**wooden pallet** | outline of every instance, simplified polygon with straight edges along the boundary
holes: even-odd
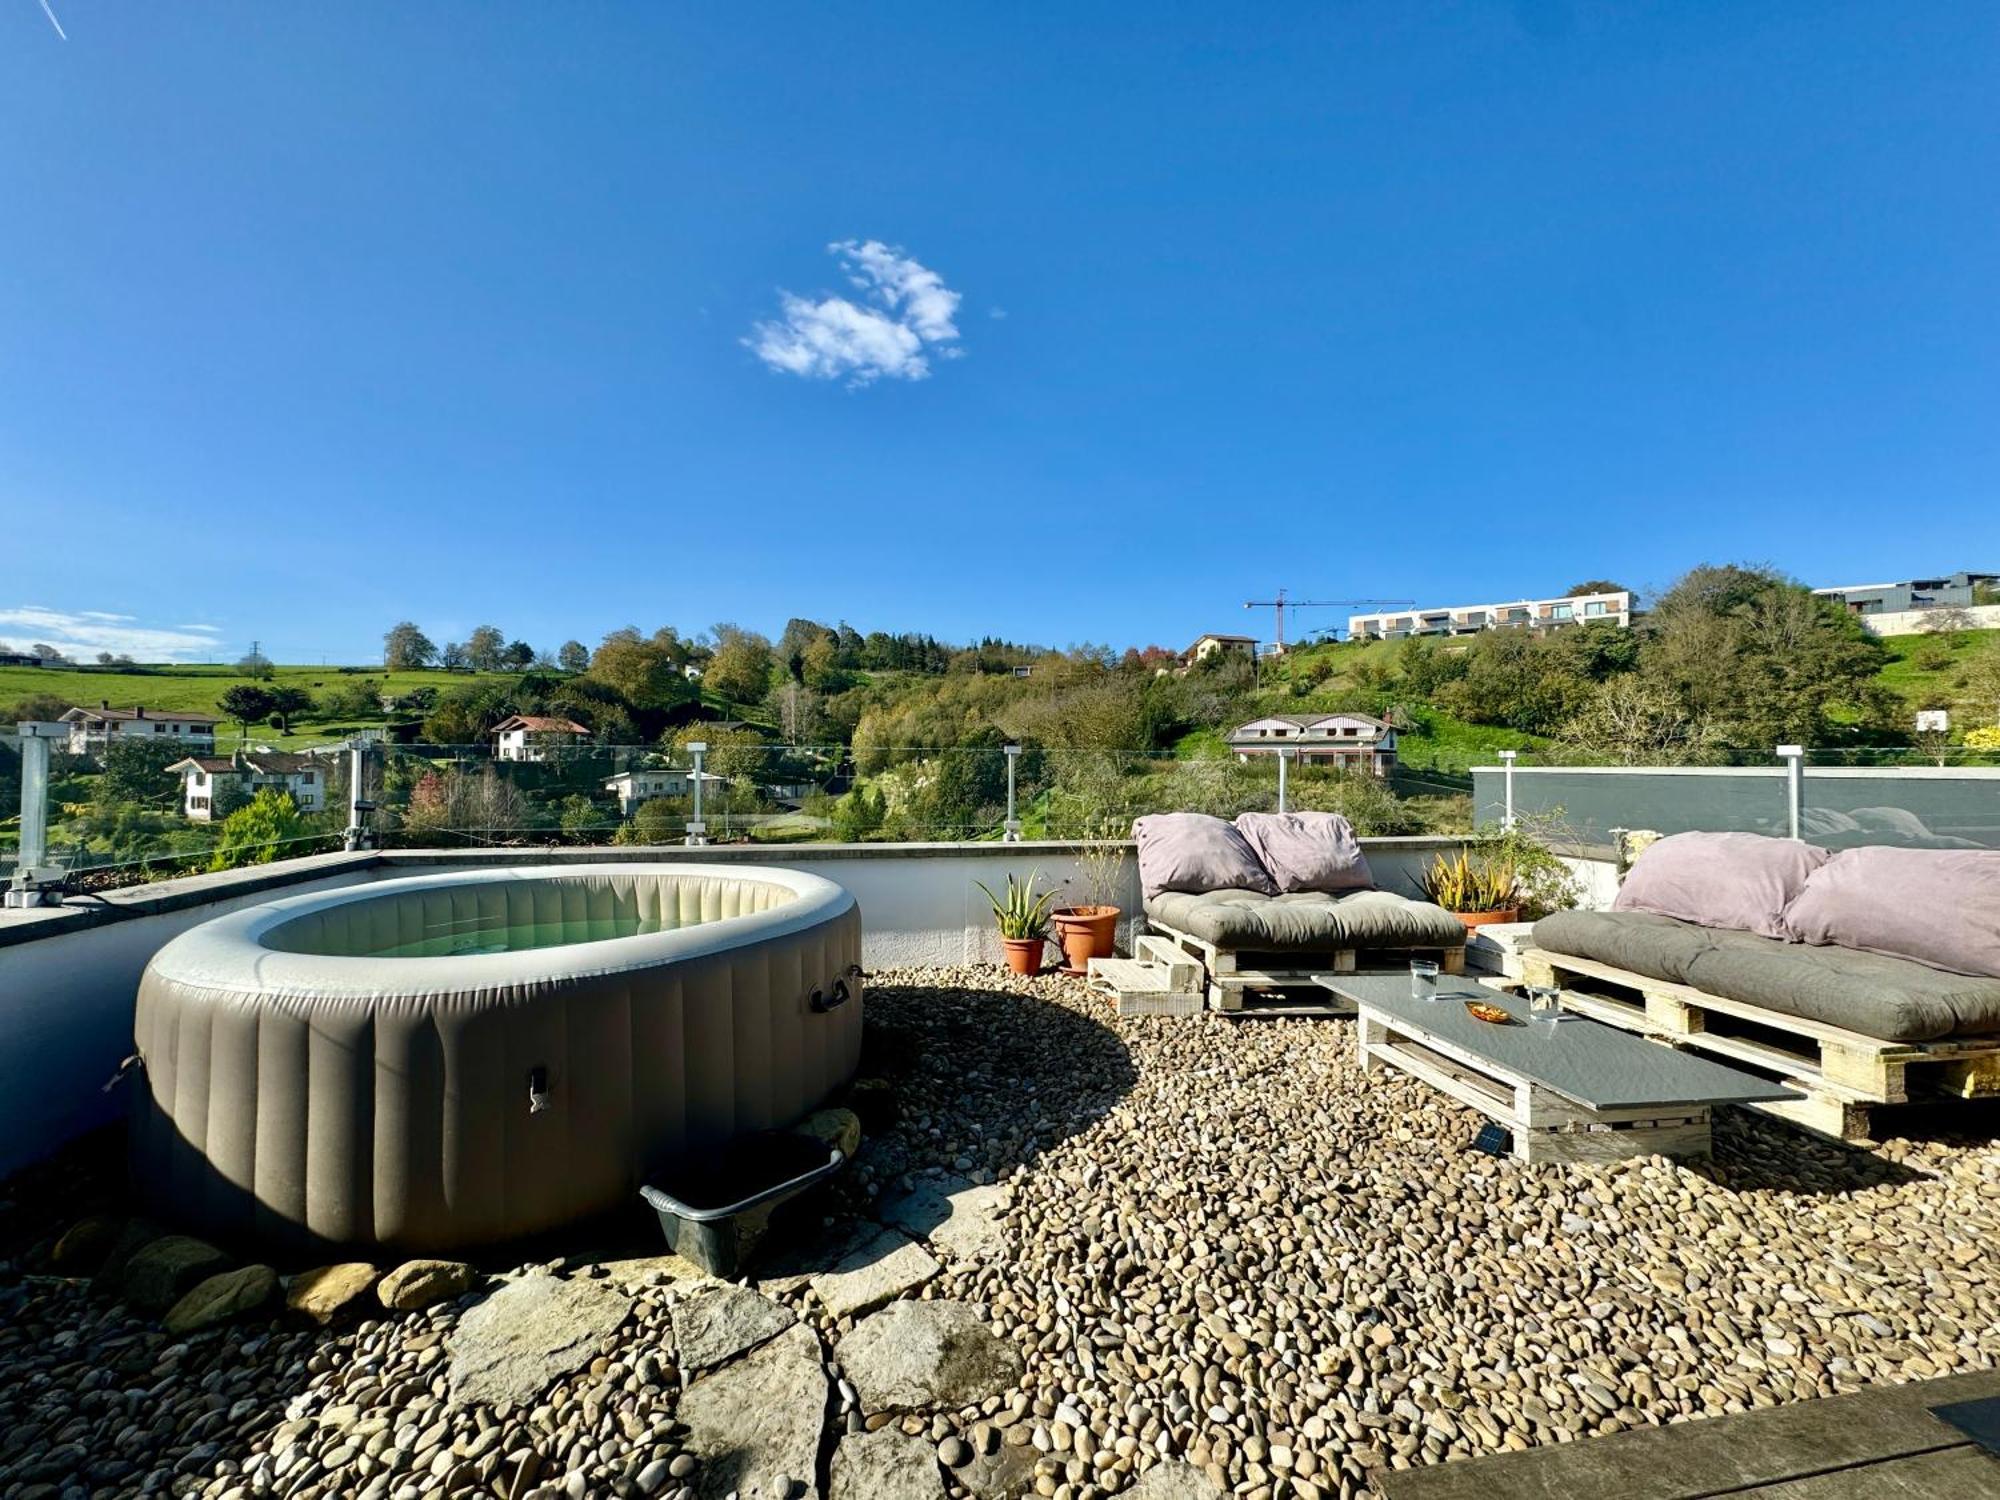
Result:
[[[1462,947],[1382,951],[1347,949],[1279,952],[1225,949],[1148,917],[1151,932],[1179,949],[1181,953],[1199,962],[1207,976],[1208,1008],[1231,1013],[1251,1010],[1267,1014],[1326,1016],[1353,1016],[1355,1007],[1328,994],[1314,979],[1314,974],[1365,972],[1375,968],[1403,968],[1412,958],[1433,957],[1444,974],[1462,973],[1466,954]],[[1312,992],[1308,1003],[1287,1003],[1278,998],[1281,992],[1296,989]]]
[[[1669,1044],[1705,1051],[1738,1066],[1799,1088],[1806,1098],[1749,1106],[1842,1140],[1867,1140],[1871,1106],[1907,1103],[1914,1097],[1982,1098],[2000,1095],[2000,1038],[1952,1039],[1934,1042],[1892,1042],[1649,977],[1602,962],[1534,949],[1523,955],[1523,983],[1562,987],[1564,1008]]]
[[[1134,942],[1134,958],[1093,958],[1088,961],[1086,984],[1093,991],[1109,998],[1114,1013],[1121,1016],[1189,1016],[1201,1013],[1205,1003],[1200,966],[1176,946],[1159,937],[1141,936]]]

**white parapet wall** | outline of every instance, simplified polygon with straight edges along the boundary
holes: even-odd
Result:
[[[152,955],[174,936],[222,913],[272,898],[434,871],[616,860],[780,865],[822,875],[848,888],[861,906],[865,962],[871,969],[999,963],[1001,952],[991,913],[975,881],[1000,889],[1009,875],[1082,889],[1084,847],[1073,843],[975,843],[388,851],[327,855],[134,887],[52,908],[0,912],[0,1123],[0,1177],[44,1157],[71,1138],[120,1116],[129,1082],[106,1093],[102,1088],[132,1049],[133,1009],[139,979]],[[1409,894],[1424,862],[1436,852],[1460,847],[1455,837],[1363,840],[1378,885]],[[1128,856],[1120,872],[1127,947],[1140,902],[1135,863]]]
[[[1861,615],[1857,617],[1869,632],[1878,636],[1900,636],[1924,633],[1937,628],[1942,616],[1950,615],[1955,622],[1962,617],[1964,629],[2000,629],[2000,605],[1973,605],[1954,609],[1932,608]]]

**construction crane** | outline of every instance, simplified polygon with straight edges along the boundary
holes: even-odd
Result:
[[[1410,599],[1343,599],[1297,600],[1288,597],[1286,589],[1281,587],[1277,592],[1276,598],[1268,601],[1246,601],[1245,609],[1270,608],[1274,610],[1276,646],[1281,654],[1285,647],[1285,610],[1318,607],[1342,607],[1375,610],[1413,607],[1414,601]]]

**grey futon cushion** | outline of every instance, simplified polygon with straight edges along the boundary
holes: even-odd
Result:
[[[1203,893],[1162,893],[1146,900],[1147,916],[1174,929],[1229,950],[1266,951],[1302,951],[1347,948],[1462,947],[1467,939],[1459,920],[1435,905],[1382,891],[1359,891],[1336,895],[1314,891],[1271,896],[1245,890],[1220,890]]]
[[[1840,948],[1789,943],[1738,931],[1709,929],[1648,912],[1555,912],[1534,925],[1535,946],[1554,953],[1596,960],[1650,977],[1685,984],[1706,993],[1891,1041],[1919,1041],[2000,1031],[2000,980],[1949,973],[1910,960]]]

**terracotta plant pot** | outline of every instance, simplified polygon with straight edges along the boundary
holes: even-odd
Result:
[[[1469,932],[1481,926],[1517,922],[1519,915],[1519,907],[1514,907],[1483,912],[1467,913],[1453,913]]]
[[[1031,976],[1040,972],[1046,938],[1041,937],[1017,939],[1002,937],[1007,967],[1015,974]]]
[[[1115,953],[1117,923],[1121,913],[1119,907],[1107,905],[1087,905],[1060,909],[1052,913],[1058,939],[1068,961],[1064,973],[1079,975],[1086,972],[1088,958],[1112,957]]]

